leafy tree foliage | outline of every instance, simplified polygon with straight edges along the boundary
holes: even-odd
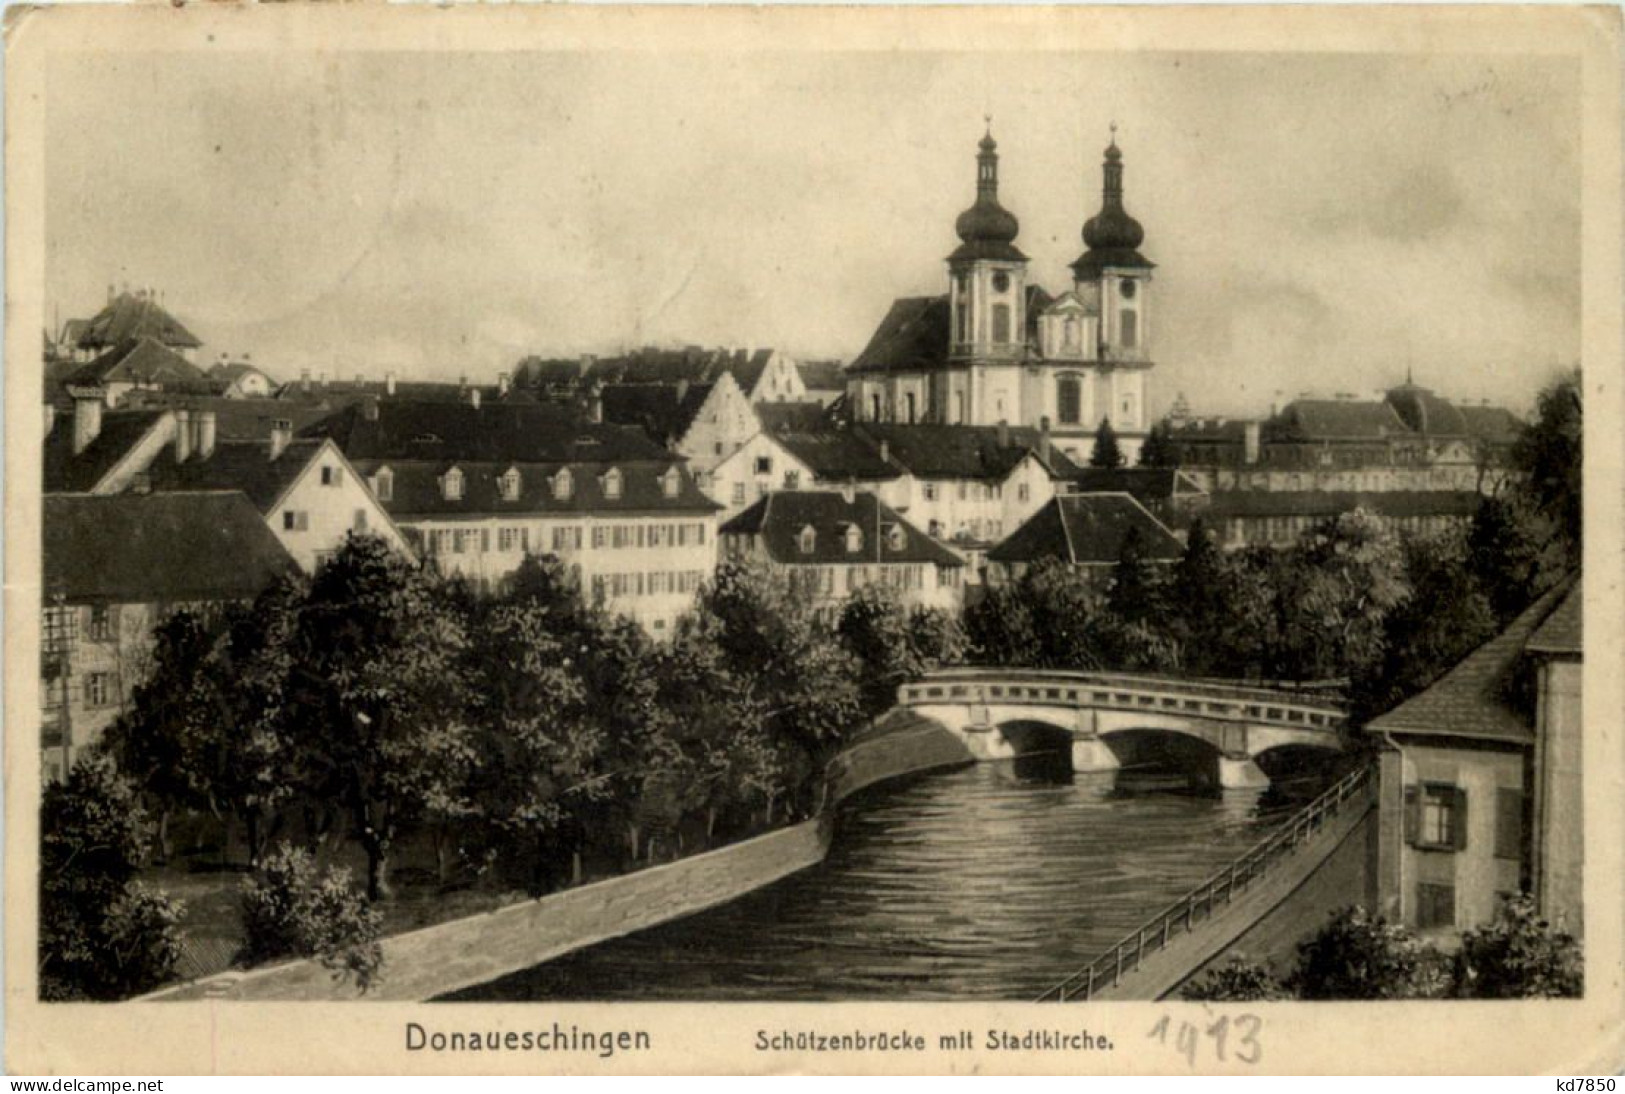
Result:
[[[1097,429],[1089,461],[1089,466],[1104,469],[1116,469],[1125,466],[1126,459],[1120,448],[1115,431],[1108,417],[1103,417]]]
[[[1438,998],[1448,993],[1451,981],[1448,961],[1403,927],[1356,906],[1339,910],[1324,927],[1298,946],[1298,967],[1287,982],[1300,998],[1320,1000]]]
[[[1170,433],[1170,426],[1164,421],[1153,425],[1141,448],[1137,466],[1149,468],[1172,468],[1178,466],[1177,454]]]
[[[382,915],[367,906],[353,887],[348,869],[335,867],[319,872],[313,855],[285,843],[266,857],[255,874],[243,880],[240,900],[245,939],[235,961],[246,967],[285,958],[312,957],[340,977],[351,977],[363,993],[372,985],[383,961],[378,938]]]
[[[1513,452],[1513,464],[1526,475],[1520,490],[1535,515],[1548,525],[1550,545],[1557,557],[1550,565],[1560,571],[1579,565],[1582,523],[1583,392],[1580,373],[1577,367],[1550,383],[1538,396],[1536,419],[1518,440]]]
[[[176,927],[184,906],[132,880],[144,856],[151,826],[130,782],[118,774],[110,757],[92,754],[80,759],[65,782],[46,787],[41,818],[39,983],[42,999],[114,1000],[152,990],[172,975],[181,951]]]
[[[1285,986],[1263,965],[1238,954],[1229,958],[1225,963],[1208,969],[1181,988],[1181,998],[1191,1001],[1234,1002],[1267,1001],[1287,999],[1290,995]]]
[[[1579,997],[1583,990],[1584,961],[1580,944],[1574,936],[1542,920],[1533,901],[1526,895],[1505,902],[1492,923],[1465,933],[1455,963],[1456,994],[1467,998]]]
[[[962,625],[955,616],[937,609],[906,608],[891,589],[873,584],[856,591],[844,605],[837,626],[838,635],[858,667],[864,711],[871,718],[893,707],[898,685],[944,663],[961,661],[968,645]]]

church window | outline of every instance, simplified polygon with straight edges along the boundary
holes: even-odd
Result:
[[[963,392],[955,392],[955,416],[954,418],[955,424],[965,424],[966,420],[965,407],[965,396]]]
[[[1120,286],[1120,291],[1122,298],[1130,300],[1134,298],[1137,288],[1136,282],[1132,280],[1124,280]]]
[[[992,341],[997,344],[1010,342],[1011,312],[1010,306],[1005,304],[995,304],[992,308]]]
[[[965,297],[961,294],[955,307],[957,323],[957,342],[964,343],[970,341],[970,314]]]
[[[1076,318],[1067,318],[1064,325],[1063,345],[1070,350],[1076,350],[1079,346],[1079,324]]]
[[[1081,420],[1081,386],[1079,378],[1075,376],[1063,376],[1058,380],[1057,395],[1057,407],[1059,421],[1064,424],[1078,424]]]
[[[912,391],[905,394],[906,408],[906,420],[908,424],[914,424],[916,421],[916,395]]]
[[[1002,293],[1007,292],[1010,286],[1010,279],[1008,275],[1002,271],[994,274],[992,282],[995,292]]]
[[[871,396],[871,420],[879,422],[881,419],[881,397],[878,393]]]
[[[1122,345],[1126,348],[1134,348],[1137,344],[1137,315],[1133,310],[1125,308],[1120,311],[1120,332]]]

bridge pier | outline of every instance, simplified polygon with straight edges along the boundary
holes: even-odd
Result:
[[[1116,771],[1120,765],[1118,759],[1106,744],[1097,737],[1074,737],[1071,747],[1072,763],[1073,771],[1077,773],[1092,773]]]
[[[1268,777],[1250,756],[1244,754],[1237,756],[1220,754],[1217,761],[1219,786],[1224,789],[1257,788],[1267,786],[1270,781]]]

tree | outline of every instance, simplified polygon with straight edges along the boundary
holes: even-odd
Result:
[[[372,901],[389,896],[389,855],[403,827],[423,816],[430,801],[456,794],[473,755],[466,715],[467,680],[459,670],[466,637],[459,621],[438,602],[433,577],[400,556],[378,537],[352,533],[316,576],[299,614],[293,675],[301,692],[299,734],[322,785],[330,786],[351,813],[356,836],[368,858],[367,893]]]
[[[1283,616],[1282,648],[1278,652],[1282,674],[1299,678],[1322,678],[1359,673],[1383,655],[1383,621],[1387,613],[1409,593],[1398,538],[1375,517],[1360,508],[1341,515],[1306,533],[1280,570],[1279,601]]]
[[[1512,464],[1524,474],[1520,492],[1549,527],[1548,540],[1557,556],[1551,565],[1560,573],[1579,565],[1582,522],[1583,391],[1579,369],[1572,369],[1546,386],[1538,396],[1536,417],[1512,448]]]
[[[1117,469],[1123,467],[1126,461],[1118,443],[1115,431],[1111,424],[1109,417],[1103,417],[1097,430],[1088,466],[1105,469]]]
[[[1218,648],[1226,621],[1234,615],[1226,595],[1232,585],[1222,557],[1204,521],[1199,517],[1193,520],[1187,532],[1185,551],[1175,568],[1171,588],[1171,602],[1178,607],[1172,623],[1179,634],[1185,670],[1198,675],[1215,672],[1222,659]]]
[[[1450,986],[1449,967],[1442,957],[1403,928],[1356,906],[1337,911],[1323,928],[1298,945],[1298,965],[1287,984],[1303,999],[1328,1000],[1435,998],[1447,994]]]
[[[1028,568],[1019,584],[1019,592],[1033,627],[1036,663],[1045,667],[1084,669],[1104,668],[1099,641],[1099,624],[1105,608],[1101,593],[1090,580],[1060,560],[1046,557],[1038,560]]]
[[[964,631],[956,618],[942,611],[918,607],[906,609],[893,591],[883,586],[869,585],[855,592],[843,606],[837,625],[837,633],[858,666],[860,688],[866,714],[872,718],[895,706],[897,687],[944,663],[962,659],[966,646]]]
[[[181,953],[177,926],[184,906],[133,881],[144,856],[151,827],[131,782],[119,775],[110,756],[89,754],[76,763],[65,782],[46,787],[41,814],[39,937],[39,980],[41,998],[113,1000],[152,990],[172,975]]]
[[[1504,902],[1492,924],[1465,932],[1456,958],[1455,973],[1457,995],[1475,998],[1580,997],[1583,990],[1584,963],[1580,943],[1571,935],[1541,919],[1535,904],[1526,894]]]
[[[1231,1002],[1270,1001],[1290,998],[1290,993],[1265,966],[1236,953],[1223,964],[1211,967],[1190,981],[1181,989],[1180,998],[1190,1001]]]
[[[349,869],[332,867],[318,874],[315,859],[309,853],[284,843],[264,859],[256,873],[242,881],[241,906],[244,940],[234,961],[246,967],[288,957],[313,957],[339,977],[352,977],[363,993],[371,986],[383,962],[379,940],[381,913],[367,907],[352,887]]]
[[[1541,547],[1525,498],[1515,495],[1509,498],[1487,497],[1481,500],[1469,525],[1463,563],[1485,595],[1499,625],[1504,627],[1531,603],[1540,590],[1539,574]]]
[[[1165,420],[1153,425],[1139,453],[1138,466],[1146,468],[1174,468],[1178,466],[1177,452],[1173,443],[1170,426]]]
[[[1012,666],[1035,664],[1039,654],[1039,637],[1021,584],[1004,584],[985,588],[982,596],[964,608],[964,627],[972,656],[981,663]]]

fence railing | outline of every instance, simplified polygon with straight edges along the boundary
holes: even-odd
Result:
[[[1136,971],[1146,956],[1167,948],[1172,938],[1193,931],[1198,923],[1204,922],[1323,829],[1327,822],[1358,796],[1367,796],[1375,782],[1375,765],[1367,763],[1348,774],[1260,842],[1174,902],[1142,923],[1139,927],[1081,969],[1042,993],[1038,1002],[1061,1002],[1090,999],[1098,988],[1117,985],[1125,974]]]

